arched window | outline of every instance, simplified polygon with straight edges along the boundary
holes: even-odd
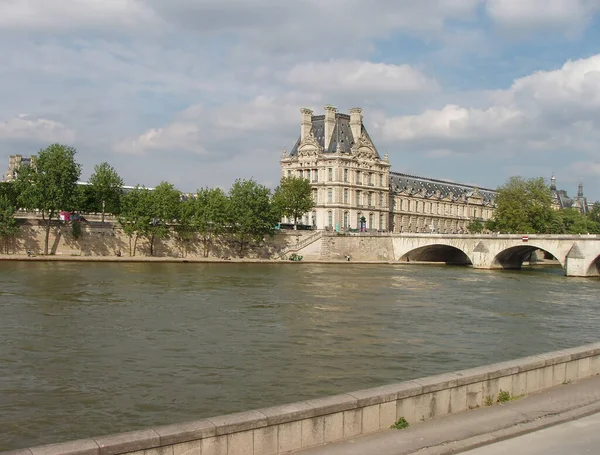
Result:
[[[344,214],[344,229],[348,229],[349,227],[349,212],[345,211]]]

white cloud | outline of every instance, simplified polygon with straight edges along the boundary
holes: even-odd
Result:
[[[67,127],[62,123],[42,118],[33,118],[25,114],[22,114],[4,121],[0,121],[0,140],[21,140],[41,142],[61,142],[72,143],[75,137],[75,132]]]
[[[490,92],[486,95],[490,104],[484,108],[464,107],[449,104],[438,110],[429,110],[417,115],[390,117],[377,126],[388,140],[413,141],[447,141],[448,145],[454,143],[462,150],[467,140],[477,143],[470,151],[476,154],[484,144],[494,143],[497,149],[512,149],[506,145],[518,139],[523,140],[522,147],[533,149],[554,149],[565,146],[597,153],[599,149],[591,146],[598,137],[600,98],[600,54],[589,58],[565,63],[562,68],[552,71],[542,71],[516,80],[508,90]]]
[[[506,28],[528,31],[535,29],[555,29],[567,33],[573,33],[580,32],[588,23],[594,13],[600,9],[600,1],[596,0],[486,0],[486,6],[488,14],[495,22]]]
[[[138,30],[148,26],[157,25],[159,21],[154,12],[150,9],[140,0],[0,0],[0,29],[7,29],[20,31],[33,30],[37,32],[52,30],[63,33],[68,30],[77,29],[88,31],[99,28],[133,28]]]
[[[258,146],[258,144],[272,143],[273,147],[283,147],[295,140],[294,135],[290,136],[285,135],[286,126],[293,125],[299,122],[298,104],[293,95],[278,97],[259,96],[247,102],[227,103],[212,109],[207,109],[199,105],[192,106],[179,113],[164,127],[149,129],[138,136],[121,141],[116,147],[116,152],[144,154],[156,151],[181,150],[209,157],[214,160],[223,161],[244,152],[244,148]]]
[[[428,91],[439,88],[437,82],[409,65],[398,65],[355,60],[332,60],[328,62],[309,62],[297,64],[286,73],[285,79],[290,85],[304,87],[325,92],[343,92],[367,94],[390,94]]]

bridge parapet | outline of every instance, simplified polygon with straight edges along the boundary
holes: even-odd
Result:
[[[392,240],[396,260],[401,261],[420,260],[440,262],[469,263],[475,268],[488,269],[520,269],[523,263],[537,250],[543,250],[556,258],[563,268],[567,276],[600,276],[600,235],[593,234],[569,235],[535,234],[530,235],[520,234],[438,234],[412,233],[410,234],[394,234]],[[463,262],[457,260],[462,252]]]

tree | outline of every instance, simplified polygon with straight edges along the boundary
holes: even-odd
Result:
[[[78,185],[76,198],[77,200],[76,206],[76,210],[86,213],[98,212],[101,211],[101,204],[97,202],[95,194],[93,188],[89,185]]]
[[[233,185],[229,192],[229,228],[234,240],[239,246],[239,256],[243,258],[245,249],[252,241],[259,243],[263,241],[265,235],[274,236],[275,228],[281,217],[281,212],[271,204],[270,195],[270,190],[264,186],[257,183],[253,180],[242,180],[238,179]]]
[[[6,197],[10,205],[16,208],[18,205],[18,196],[13,182],[0,182],[0,197]]]
[[[276,189],[273,196],[273,202],[283,215],[289,218],[293,219],[294,227],[296,229],[297,220],[301,218],[304,214],[311,211],[314,207],[314,203],[311,186],[307,179],[292,176],[282,178],[280,184]]]
[[[106,208],[110,213],[119,214],[120,201],[123,189],[123,181],[114,168],[106,162],[104,162],[94,167],[94,171],[89,180],[95,196],[101,207],[102,213],[102,222],[104,222]]]
[[[600,224],[600,202],[595,202],[592,207],[588,215],[588,218],[592,221],[596,223]]]
[[[0,195],[0,241],[2,241],[4,245],[4,251],[7,255],[9,251],[9,239],[17,234],[19,228],[16,219],[14,218],[15,206],[8,196],[3,194],[4,195]]]
[[[555,213],[552,207],[552,196],[549,188],[545,183],[543,178],[536,178],[525,180],[521,177],[511,177],[508,182],[497,190],[496,205],[493,222],[488,225],[496,230],[505,233],[547,233],[551,231]]]
[[[152,219],[148,212],[150,192],[147,188],[136,185],[133,190],[124,195],[121,201],[121,212],[118,218],[118,221],[129,240],[129,255],[135,257],[138,238],[146,228]]]
[[[148,193],[149,199],[141,201],[144,207],[143,210],[150,219],[148,223],[142,227],[140,234],[148,240],[150,248],[150,255],[154,256],[154,248],[156,239],[169,237],[170,231],[170,227],[175,221],[177,217],[181,200],[181,194],[172,184],[165,182],[161,182],[157,187]]]
[[[192,199],[183,199],[179,205],[176,224],[173,227],[175,234],[175,239],[180,248],[182,257],[186,257],[189,245],[194,239],[196,235],[196,232],[192,223],[192,218],[194,211],[194,205],[195,201]]]
[[[41,150],[34,165],[23,167],[19,172],[15,184],[15,188],[19,197],[19,205],[24,208],[41,212],[43,223],[45,227],[44,254],[48,254],[49,237],[52,219],[58,218],[60,210],[70,211],[77,204],[77,182],[81,173],[81,167],[75,160],[76,149],[72,147],[59,144],[53,144],[45,149]]]
[[[208,258],[210,249],[214,241],[214,239],[223,233],[225,229],[228,217],[229,201],[226,194],[219,188],[204,188],[198,190],[193,205],[192,224],[195,231],[199,234],[203,247],[203,256]]]
[[[468,231],[471,233],[482,233],[485,227],[484,225],[481,221],[477,220],[473,220],[475,221],[471,221],[468,227]]]
[[[580,234],[589,232],[588,221],[581,213],[578,209],[574,208],[569,208],[560,210],[556,213],[556,217],[564,228],[564,233],[571,234]]]

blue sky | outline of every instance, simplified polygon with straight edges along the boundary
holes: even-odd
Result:
[[[205,186],[229,187],[235,178],[253,178],[272,187],[278,183],[281,148],[291,149],[299,134],[301,106],[321,112],[325,104],[334,104],[341,112],[357,106],[363,108],[364,121],[379,151],[388,151],[393,170],[495,188],[513,175],[548,178],[554,170],[559,185],[573,194],[582,178],[587,197],[600,200],[600,0],[327,0],[169,0],[0,0],[0,157],[18,153],[28,155],[55,141],[76,146],[86,179],[98,162],[109,161],[129,184],[155,185],[165,179],[186,192]]]

